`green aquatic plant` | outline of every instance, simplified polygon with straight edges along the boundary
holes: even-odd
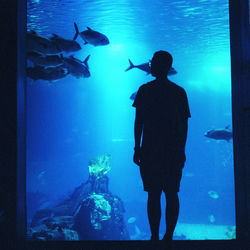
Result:
[[[110,163],[111,161],[111,156],[108,154],[103,154],[105,155],[101,155],[95,158],[90,160],[88,165],[89,171],[90,176],[93,176],[98,179],[99,178],[100,178],[107,174],[111,169]]]
[[[228,226],[227,228],[228,232],[227,230],[226,235],[228,238],[229,239],[236,239],[236,226]]]

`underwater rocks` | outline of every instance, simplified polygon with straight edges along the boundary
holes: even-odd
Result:
[[[87,181],[75,189],[69,197],[59,204],[49,209],[42,209],[37,211],[34,216],[29,230],[28,231],[28,238],[35,240],[129,240],[129,235],[123,216],[125,211],[123,203],[119,197],[109,192],[108,185],[109,180],[106,174],[110,171],[110,163],[111,159],[110,155],[106,154],[89,161],[89,177]]]
[[[86,198],[82,203],[75,215],[75,230],[78,232],[80,241],[81,240],[128,240],[129,236],[123,220],[123,213],[124,211],[123,206],[119,198],[114,196],[110,194],[99,194],[93,193]]]
[[[41,221],[41,224],[29,229],[28,232],[28,238],[31,240],[38,240],[42,241],[51,240],[79,240],[78,233],[74,230],[72,229],[74,224],[74,218],[71,216],[59,216],[61,217],[45,218],[45,219]]]

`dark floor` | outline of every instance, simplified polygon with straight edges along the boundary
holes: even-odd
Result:
[[[141,249],[150,250],[168,250],[169,248],[160,243],[161,244],[154,244],[149,241],[102,241],[64,242],[36,242],[26,241],[24,249],[27,250],[35,250],[39,249],[48,250],[64,250],[62,249],[72,250],[125,250],[129,249],[134,250],[143,250]],[[172,250],[234,250],[250,250],[250,241],[246,242],[240,242],[235,240],[219,241],[214,241],[173,241]]]

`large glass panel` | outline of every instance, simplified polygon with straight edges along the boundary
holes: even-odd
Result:
[[[188,96],[191,113],[186,150],[187,159],[183,172],[180,190],[180,214],[173,239],[235,239],[235,213],[231,113],[231,93],[228,0],[181,0],[177,1],[127,0],[68,0],[60,1],[38,0],[28,0],[27,47],[28,70],[27,93],[27,190],[28,234],[29,238],[40,240],[91,240],[96,239],[121,240],[125,239],[142,240],[151,238],[146,209],[147,194],[143,189],[138,167],[132,162],[134,145],[133,130],[135,113],[132,94],[137,91],[140,85],[153,79],[146,69],[137,65],[148,63],[156,50],[168,50],[174,57],[173,67],[177,72],[168,78],[185,89]],[[159,237],[165,233],[165,219],[163,211]],[[162,195],[162,209],[165,209],[165,201]],[[105,35],[96,34],[93,30]],[[90,37],[94,32],[94,40]]]

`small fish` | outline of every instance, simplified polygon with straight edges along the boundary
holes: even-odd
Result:
[[[228,142],[232,139],[233,135],[231,129],[230,131],[230,127],[229,125],[227,126],[223,129],[213,129],[208,131],[203,135],[205,136],[212,139],[217,140],[226,140]]]
[[[210,190],[209,192],[208,190],[208,194],[211,198],[215,199],[218,199],[219,197],[218,193],[216,191]]]
[[[81,50],[81,47],[76,41],[72,40],[65,39],[55,34],[52,34],[52,37],[49,39],[54,42],[55,42],[58,47],[59,48],[63,51],[68,52],[75,52]]]
[[[128,219],[128,223],[130,223],[130,224],[135,222],[136,220],[136,218],[135,217],[131,217]]]
[[[128,71],[134,68],[137,68],[141,70],[146,72],[147,74],[151,74],[151,71],[150,62],[145,63],[137,65],[134,65],[130,59],[128,59],[129,61],[130,66],[124,71]],[[168,73],[168,75],[172,75],[177,74],[177,71],[172,67],[171,67]]]
[[[77,38],[79,34],[80,36],[83,40],[84,41],[84,45],[88,44],[88,43],[93,45],[96,46],[101,46],[108,45],[109,43],[109,39],[103,34],[99,32],[95,31],[88,27],[87,26],[87,30],[80,32],[79,31],[78,27],[76,23],[74,23],[75,30],[76,32],[74,37],[73,40],[77,40],[75,39]]]
[[[216,222],[215,221],[215,219],[214,215],[209,215],[209,221],[212,223]]]

